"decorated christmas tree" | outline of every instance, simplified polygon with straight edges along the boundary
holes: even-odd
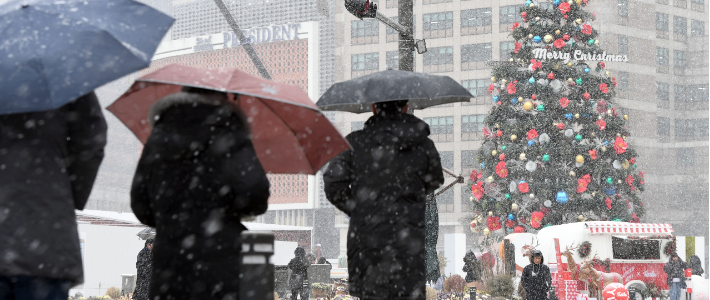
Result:
[[[583,10],[588,0],[541,3],[528,0],[519,12],[524,20],[522,24],[514,23],[510,36],[516,42],[510,60],[501,63],[493,69],[489,92],[493,94],[494,106],[484,122],[485,139],[478,155],[480,169],[472,171],[471,178],[474,219],[471,223],[471,230],[488,232],[505,228],[509,232],[537,230],[545,226],[589,220],[600,220],[638,222],[645,212],[638,194],[643,191],[644,175],[636,170],[637,154],[626,141],[629,133],[625,125],[628,115],[619,115],[613,105],[616,81],[605,68],[605,62],[613,61],[623,63],[627,58],[604,52],[597,39],[598,33],[591,24],[596,15]]]

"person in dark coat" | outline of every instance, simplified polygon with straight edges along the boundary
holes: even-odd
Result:
[[[702,267],[701,259],[696,255],[692,255],[688,262],[688,267],[692,269],[692,273],[693,275],[702,276],[704,272],[703,268]]]
[[[83,266],[75,210],[83,210],[87,202],[104,154],[107,126],[96,95],[92,92],[56,109],[39,112],[0,115],[0,299],[11,299],[16,296],[25,299],[67,299],[69,288],[83,282]]]
[[[298,295],[301,295],[301,299],[308,299],[309,297],[308,289],[304,285],[307,281],[308,274],[307,271],[308,268],[311,264],[309,260],[307,259],[305,250],[298,246],[294,252],[295,256],[288,264],[288,267],[291,271],[289,282],[289,286],[291,291],[291,300],[296,300]]]
[[[425,217],[426,195],[434,192],[444,181],[439,155],[432,140],[428,138],[430,131],[426,123],[414,116],[402,112],[406,107],[406,101],[392,101],[373,105],[374,115],[366,121],[363,130],[353,132],[346,137],[352,147],[332,160],[324,174],[325,193],[331,203],[350,217],[347,248],[350,294],[361,299],[425,299]]]
[[[669,262],[665,264],[664,271],[667,275],[667,284],[669,288],[670,292],[670,300],[679,300],[681,295],[681,289],[686,289],[685,276],[685,269],[687,269],[686,263],[674,252],[669,259]]]
[[[150,278],[152,271],[152,253],[153,239],[149,239],[145,241],[145,246],[138,254],[136,263],[137,273],[136,286],[133,295],[133,300],[147,300],[150,283]]]
[[[197,89],[184,89],[190,91],[170,95],[158,101],[151,107],[149,118],[153,129],[139,160],[131,192],[131,206],[137,218],[143,223],[156,229],[156,236],[153,249],[153,267],[148,298],[173,299],[237,299],[239,294],[239,284],[241,241],[240,235],[246,228],[241,222],[241,217],[263,214],[268,208],[269,182],[256,154],[249,136],[248,124],[237,108],[227,101],[227,94]]]
[[[543,300],[547,299],[547,291],[549,290],[551,283],[551,276],[549,267],[544,264],[544,258],[541,251],[535,249],[530,257],[530,264],[525,267],[521,276],[521,283],[526,293],[526,300]]]

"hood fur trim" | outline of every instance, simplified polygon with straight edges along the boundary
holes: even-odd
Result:
[[[167,109],[173,106],[179,105],[190,104],[194,105],[201,104],[228,107],[234,111],[235,107],[227,103],[228,100],[213,96],[181,92],[179,93],[171,94],[159,100],[152,105],[148,113],[148,120],[152,128],[159,119],[161,114]]]

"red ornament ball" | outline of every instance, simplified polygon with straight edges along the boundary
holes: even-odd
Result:
[[[589,100],[591,97],[590,93],[586,92],[583,94],[583,98],[586,100]]]
[[[554,80],[555,76],[552,72],[550,72],[547,77],[548,79],[553,80]]]
[[[536,100],[537,98],[537,97],[534,93],[531,98],[533,99],[531,100]]]
[[[566,41],[567,41],[571,38],[570,37],[568,34],[564,34],[566,35],[563,35],[563,39]]]

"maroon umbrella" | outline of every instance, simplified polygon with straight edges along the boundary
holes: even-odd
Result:
[[[295,174],[314,174],[326,163],[338,154],[350,148],[349,144],[300,87],[259,78],[235,69],[206,69],[172,64],[139,78],[130,89],[107,108],[123,122],[138,138],[142,143],[146,142],[152,130],[147,119],[149,109],[153,103],[167,95],[180,92],[184,86],[204,88],[229,93],[230,99],[243,111],[250,125],[253,144],[263,168],[270,173]]]

